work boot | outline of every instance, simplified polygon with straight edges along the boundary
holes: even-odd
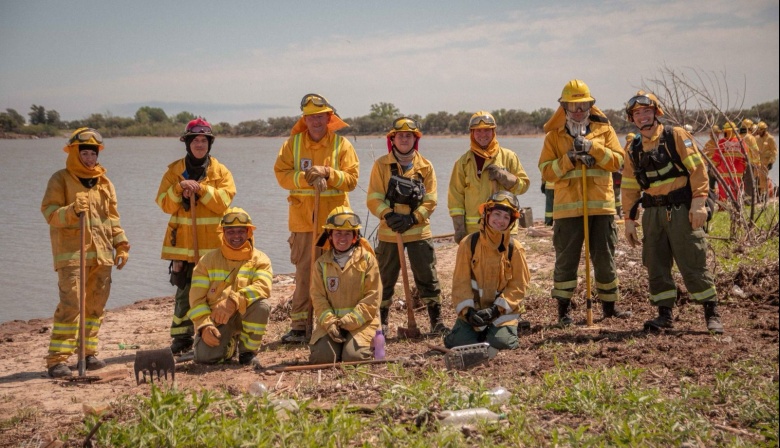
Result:
[[[170,346],[171,351],[173,355],[178,355],[187,352],[191,350],[194,342],[192,336],[186,336],[184,337],[175,337],[172,342]]]
[[[94,355],[87,355],[85,358],[85,362],[86,370],[90,371],[94,370],[98,370],[106,367],[106,363],[98,358]]]
[[[720,316],[717,310],[717,302],[713,301],[703,302],[705,320],[707,325],[707,329],[711,332],[715,334],[723,334],[724,330],[723,326],[720,320]]]
[[[429,317],[431,329],[431,333],[445,335],[448,331],[447,327],[443,323],[441,319],[441,304],[434,302],[427,304],[427,309]]]
[[[245,365],[243,366],[249,365],[252,363],[256,356],[255,352],[243,352],[245,353],[240,353],[238,358],[240,366],[241,365]]]
[[[307,342],[306,339],[306,334],[305,330],[299,330],[291,329],[290,331],[281,337],[281,342],[290,344],[293,343],[303,343]]]
[[[531,325],[530,321],[522,319],[520,316],[518,319],[517,329],[518,333],[519,333],[532,330],[531,329]]]
[[[609,301],[601,301],[602,306],[603,316],[605,318],[611,318],[613,317],[622,319],[626,319],[632,316],[632,311],[624,311],[616,308],[616,303]]]
[[[669,329],[673,328],[672,308],[665,306],[658,306],[658,316],[651,320],[649,320],[644,323],[644,327],[645,331],[659,331],[664,328]]]
[[[558,303],[558,322],[559,326],[564,327],[570,326],[573,322],[570,312],[571,308],[571,299],[561,299],[557,299]]]
[[[57,378],[68,377],[72,376],[72,372],[70,368],[64,363],[60,363],[55,365],[48,368],[48,376],[52,378]]]

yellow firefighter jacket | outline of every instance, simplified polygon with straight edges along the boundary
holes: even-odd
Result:
[[[170,164],[159,186],[156,202],[163,212],[171,215],[163,242],[161,258],[168,260],[180,260],[197,263],[194,255],[191,225],[191,212],[184,209],[181,182],[184,178],[183,174],[186,170],[184,158]],[[222,243],[219,227],[220,221],[236,193],[236,189],[231,172],[212,156],[205,177],[200,183],[202,189],[195,207],[199,255],[203,256],[207,251],[220,247]]]
[[[751,165],[756,166],[760,165],[760,149],[757,142],[756,138],[752,134],[748,133],[740,136],[744,142],[747,149],[747,157]]]
[[[401,235],[404,242],[415,241],[432,238],[429,219],[437,204],[437,182],[433,166],[429,161],[416,152],[411,167],[405,172],[397,162],[395,157],[391,152],[377,159],[372,168],[366,203],[369,211],[380,219],[377,235],[380,241],[396,243],[396,233],[386,223],[383,216],[393,211],[400,214],[410,214],[410,206],[403,204],[396,204],[391,210],[389,202],[385,198],[389,182],[392,175],[391,166],[396,165],[399,174],[407,178],[421,180],[425,188],[425,194],[422,202],[413,212],[417,221],[415,225]]]
[[[775,138],[767,132],[766,132],[763,137],[756,137],[757,142],[760,150],[760,160],[762,166],[767,167],[770,163],[774,164],[776,160],[778,152],[777,144]]]
[[[509,243],[513,238],[508,231],[498,232],[483,223],[483,229],[478,233],[479,237],[473,255],[471,248],[472,234],[468,235],[459,243],[453,275],[452,300],[456,313],[463,319],[468,308],[480,309],[491,308],[495,303],[500,309],[501,315],[492,323],[496,326],[517,325],[527,287],[530,281],[530,275],[526,262],[524,248],[515,240],[510,247]],[[504,251],[498,251],[503,236]],[[508,251],[511,246],[513,253],[510,262]]]
[[[469,150],[456,161],[451,174],[448,193],[448,207],[450,216],[465,215],[465,220],[467,233],[480,231],[478,207],[488,199],[493,192],[492,183],[488,175],[477,176],[477,167],[473,152]],[[529,189],[530,181],[515,152],[506,148],[500,147],[493,159],[486,159],[482,170],[483,174],[488,166],[494,164],[507,170],[518,178],[518,182],[511,192],[517,195],[525,193]],[[516,224],[511,232],[516,234]]]
[[[353,145],[346,139],[330,131],[318,142],[311,140],[307,132],[298,133],[290,137],[281,147],[274,166],[274,171],[279,185],[283,188],[289,190],[288,201],[289,208],[288,227],[291,232],[313,232],[312,224],[315,190],[305,180],[305,170],[314,165],[330,167],[330,175],[327,181],[328,189],[320,193],[320,201],[316,226],[317,231],[321,228],[331,210],[338,206],[349,206],[348,193],[356,187],[359,174],[359,162]]]
[[[573,139],[564,125],[550,131],[546,134],[538,165],[544,180],[555,182],[554,197],[553,218],[558,219],[583,216],[584,205],[581,162],[572,163],[567,154],[573,147]],[[613,188],[612,172],[620,171],[624,161],[624,151],[614,130],[606,119],[602,122],[594,120],[591,114],[590,132],[583,137],[592,140],[592,147],[589,154],[595,158],[597,164],[586,170],[588,215],[615,215],[615,200]]]
[[[225,257],[220,250],[214,250],[203,256],[194,269],[189,298],[191,308],[188,314],[194,325],[197,333],[203,326],[216,325],[211,318],[211,310],[214,305],[223,300],[235,300],[237,307],[237,312],[243,315],[248,307],[257,301],[269,298],[271,293],[273,276],[271,262],[268,255],[255,248],[249,260],[230,260]]]
[[[675,148],[683,164],[688,171],[691,185],[692,197],[704,197],[708,196],[709,183],[706,167],[693,140],[687,132],[681,127],[674,127]],[[639,200],[641,191],[635,177],[633,164],[629,161],[625,165],[621,193],[624,206],[630,208]],[[653,196],[667,195],[672,191],[685,187],[689,180],[684,175],[652,184],[645,192]],[[651,151],[659,146],[661,134],[665,126],[659,123],[654,133],[649,139],[642,136],[643,152]]]
[[[355,328],[344,328],[349,330],[360,347],[368,347],[380,324],[379,310],[380,298],[382,288],[377,260],[370,249],[368,242],[361,238],[360,244],[356,245],[343,270],[333,258],[333,250],[328,250],[317,259],[311,289],[311,297],[316,325],[311,338],[311,345],[327,334],[327,328],[333,320],[350,314]]]
[[[113,184],[105,175],[99,176],[95,186],[91,188],[84,187],[77,177],[65,168],[54,173],[49,180],[41,205],[41,210],[50,227],[50,234],[54,266],[55,270],[68,266],[80,266],[80,230],[79,219],[74,210],[74,203],[77,193],[83,192],[89,195],[89,209],[85,214],[86,225],[85,248],[87,266],[101,265],[108,266],[114,265],[114,250],[118,245],[129,243],[120,223],[120,219],[117,208],[117,198]]]

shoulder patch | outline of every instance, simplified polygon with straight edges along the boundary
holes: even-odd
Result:
[[[684,139],[683,141],[686,148],[690,148],[693,145],[691,140],[689,139]]]

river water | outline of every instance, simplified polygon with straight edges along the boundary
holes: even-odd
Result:
[[[40,211],[40,204],[49,178],[57,170],[64,168],[66,155],[61,149],[66,139],[40,139],[36,140],[0,140],[0,152],[7,161],[0,166],[2,194],[0,198],[0,266],[2,270],[0,293],[0,322],[51,317],[58,301],[56,273],[53,269],[48,227]],[[168,282],[167,262],[159,258],[168,216],[157,207],[155,198],[160,181],[169,163],[185,155],[183,144],[175,138],[114,138],[106,140],[106,147],[99,159],[116,188],[121,222],[132,246],[128,263],[122,271],[114,271],[108,309],[127,305],[146,298],[171,295],[176,291]],[[258,229],[255,235],[257,246],[271,258],[275,274],[294,272],[289,259],[286,192],[277,185],[272,166],[284,138],[217,138],[211,154],[231,170],[238,189],[232,205],[247,209]],[[452,233],[452,225],[446,207],[447,189],[453,163],[469,148],[468,137],[451,138],[423,138],[420,151],[433,165],[437,175],[439,205],[431,218],[433,235]],[[537,165],[543,138],[500,137],[500,144],[516,151],[532,183],[528,192],[519,197],[522,206],[531,208],[535,219],[544,218],[544,196],[540,190],[540,175]],[[385,137],[360,137],[354,142],[360,161],[359,187],[349,195],[353,208],[364,221],[364,234],[371,234],[377,225],[377,218],[368,215],[365,200],[373,160],[387,153]],[[774,166],[771,176],[778,183],[778,167]]]

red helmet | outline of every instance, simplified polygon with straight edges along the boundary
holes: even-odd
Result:
[[[209,140],[211,144],[215,138],[212,132],[212,128],[210,124],[204,118],[198,117],[188,123],[185,129],[185,133],[180,137],[180,141],[185,142],[186,137],[196,135],[205,135]]]

